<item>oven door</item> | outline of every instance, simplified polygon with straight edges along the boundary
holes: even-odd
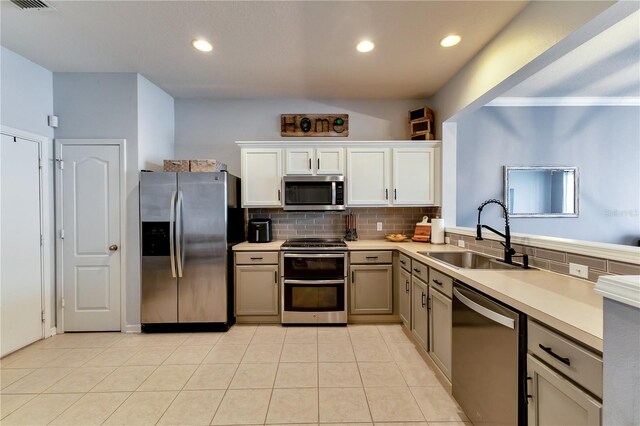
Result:
[[[343,280],[346,275],[346,253],[284,253],[282,256],[282,274],[286,280]]]
[[[286,312],[336,312],[345,311],[345,280],[293,280],[285,279],[283,289],[283,310]]]

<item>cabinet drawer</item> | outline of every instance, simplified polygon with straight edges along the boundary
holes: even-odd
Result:
[[[404,254],[400,253],[399,256],[399,262],[401,267],[406,270],[406,271],[411,272],[412,259]]]
[[[431,287],[437,289],[448,297],[452,299],[452,293],[453,279],[450,277],[435,269],[430,268],[430,280],[429,282]]]
[[[561,373],[573,380],[597,396],[602,398],[603,386],[603,367],[602,358],[581,347],[553,331],[529,319],[528,324],[528,351],[552,366]]]
[[[427,283],[429,282],[428,275],[428,270],[429,268],[425,265],[413,259],[412,264],[412,274],[417,277],[418,277],[423,281]]]
[[[279,252],[236,252],[236,264],[278,264]]]
[[[350,253],[350,259],[352,264],[359,264],[382,263],[392,263],[392,251],[355,251]]]

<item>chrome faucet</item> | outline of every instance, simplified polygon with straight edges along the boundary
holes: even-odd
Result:
[[[512,264],[512,258],[516,251],[511,246],[511,241],[508,211],[506,205],[502,202],[496,199],[490,199],[483,202],[478,208],[478,212],[477,233],[476,240],[483,240],[482,233],[482,228],[485,228],[491,231],[505,239],[505,242],[501,242],[501,244],[504,248],[504,262],[508,264]],[[489,204],[497,204],[501,206],[503,210],[505,218],[505,231],[502,233],[487,225],[481,225],[481,214],[484,207]]]

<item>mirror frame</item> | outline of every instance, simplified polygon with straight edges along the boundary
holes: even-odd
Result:
[[[504,202],[508,209],[509,207],[509,172],[516,170],[555,170],[574,171],[574,205],[575,209],[574,213],[515,213],[509,212],[509,217],[518,218],[528,217],[539,218],[552,218],[556,217],[560,218],[579,217],[579,168],[574,166],[503,166],[504,172]]]

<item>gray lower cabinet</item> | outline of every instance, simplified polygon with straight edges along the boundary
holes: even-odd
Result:
[[[528,426],[575,425],[581,425],[598,426],[602,424],[601,419],[602,405],[595,399],[531,355],[527,354],[527,370],[529,399],[528,404]]]
[[[367,264],[365,265],[351,265],[350,269],[351,273],[350,313],[354,315],[365,314],[393,314],[393,266],[390,264]]]
[[[236,296],[235,305],[237,316],[254,315],[279,315],[279,304],[278,265],[238,265],[235,269]]]
[[[430,288],[430,308],[429,312],[430,318],[430,338],[429,353],[431,357],[449,380],[451,380],[451,358],[452,336],[452,299],[435,289],[433,285]]]
[[[412,280],[412,325],[411,329],[413,334],[425,351],[428,350],[429,316],[428,313],[428,299],[429,295],[428,290],[428,285],[419,278],[413,275]]]
[[[411,290],[412,286],[411,279],[411,273],[400,267],[399,278],[399,284],[398,288],[399,296],[399,315],[404,325],[409,330],[411,326]]]
[[[430,330],[429,353],[431,357],[448,379],[451,380],[452,327],[452,301],[453,279],[436,269],[429,267],[429,302]]]

